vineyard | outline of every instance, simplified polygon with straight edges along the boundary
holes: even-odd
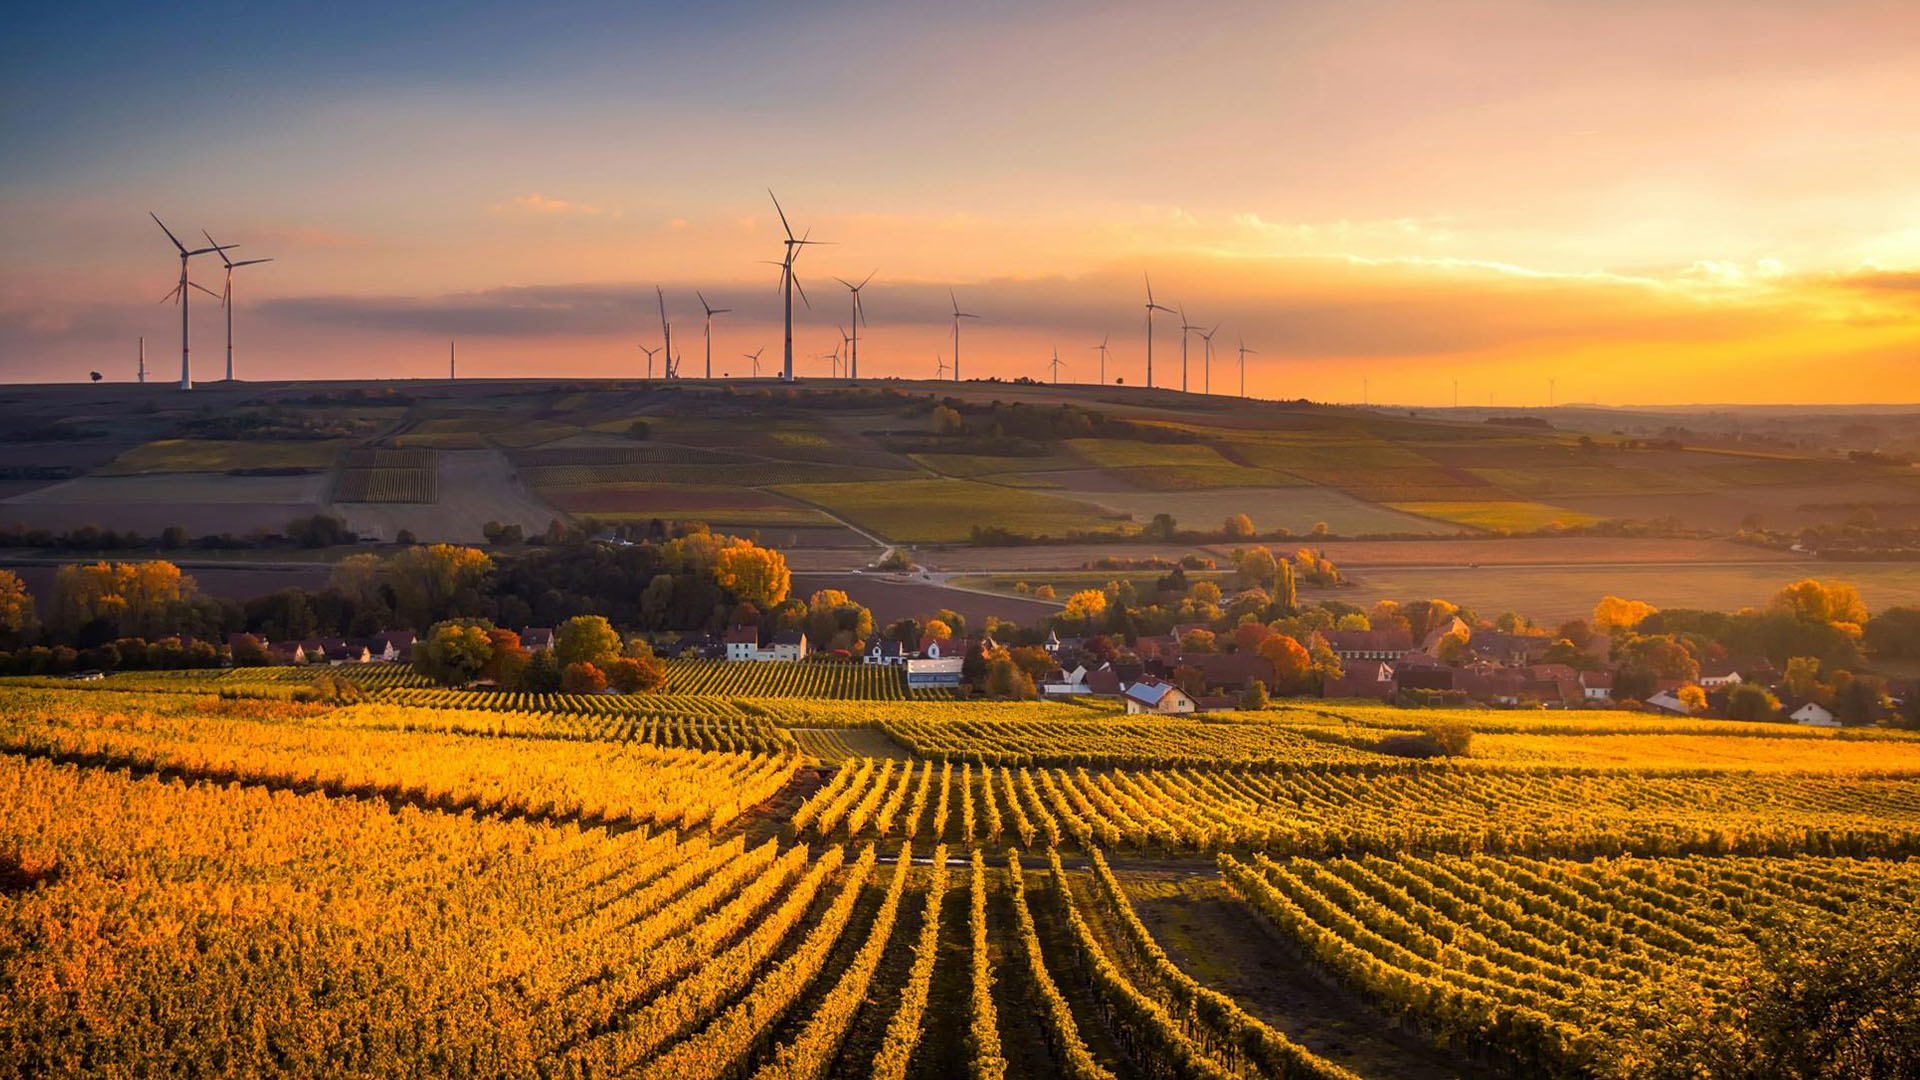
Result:
[[[1078,1080],[1438,1080],[1456,1075],[1615,1079],[1645,1074],[1648,1039],[1676,1004],[1739,1014],[1754,957],[1785,927],[1813,940],[1861,913],[1909,913],[1920,891],[1920,770],[1902,757],[1915,740],[1892,730],[1823,735],[1609,715],[1470,714],[1491,749],[1424,762],[1378,753],[1371,740],[1416,728],[1403,712],[1288,709],[1201,717],[1128,717],[1111,706],[907,700],[896,673],[844,665],[673,664],[670,694],[537,694],[431,688],[396,664],[329,669],[366,687],[357,703],[286,700],[314,673],[285,668],[131,674],[80,685],[18,680],[0,693],[0,1075],[687,1077],[736,1080],[1069,1077]],[[1578,742],[1677,745],[1701,763],[1680,769],[1650,749],[1598,768]],[[1538,759],[1512,760],[1499,739],[1525,739]],[[1833,754],[1879,754],[1878,770]]]
[[[348,453],[331,497],[337,502],[397,503],[431,503],[437,500],[438,478],[436,451],[430,448],[405,449],[359,449]]]

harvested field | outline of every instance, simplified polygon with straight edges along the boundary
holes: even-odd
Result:
[[[1349,535],[1405,533],[1435,535],[1460,531],[1456,527],[1360,501],[1336,491],[1306,487],[1165,492],[1062,489],[1058,495],[1097,504],[1145,523],[1159,513],[1170,513],[1182,527],[1217,531],[1229,516],[1245,512],[1261,532],[1285,528],[1304,535],[1323,521],[1334,534]]]
[[[1226,464],[1214,466],[1177,465],[1133,467],[1113,470],[1116,475],[1135,487],[1159,491],[1181,491],[1226,488],[1297,486],[1304,483],[1290,475],[1266,469]]]
[[[64,531],[86,525],[155,535],[171,525],[181,525],[194,537],[224,533],[245,534],[262,527],[279,532],[293,518],[321,511],[329,477],[323,474],[287,476],[236,476],[188,473],[184,474],[80,478],[29,491],[0,503],[0,522]]]
[[[484,543],[483,526],[489,521],[520,525],[528,534],[541,532],[560,513],[524,487],[506,457],[497,450],[446,450],[439,454],[438,502],[426,504],[335,502],[330,511],[346,519],[350,528],[363,535],[391,541],[404,528],[422,542]]]
[[[844,483],[901,478],[911,474],[850,466],[823,465],[795,462],[747,461],[729,464],[620,464],[537,466],[523,470],[528,482],[538,488],[594,487],[638,483],[672,483],[696,485],[738,485],[742,487],[817,482]]]
[[[1884,522],[1920,523],[1920,503],[1912,486],[1886,481],[1855,481],[1825,485],[1758,488],[1727,487],[1684,494],[1655,494],[1635,496],[1570,496],[1556,499],[1557,504],[1598,517],[1647,520],[1672,516],[1691,528],[1730,532],[1739,528],[1749,516],[1757,517],[1766,528],[1782,531],[1845,521],[1855,506],[1874,506]]]
[[[859,526],[897,542],[965,541],[974,525],[989,524],[1026,534],[1061,536],[1074,532],[1131,531],[1137,527],[1094,505],[1049,495],[956,479],[938,478],[865,483],[815,483],[787,485],[776,489],[803,501],[814,503]]]
[[[919,453],[909,455],[912,461],[936,473],[965,478],[1011,473],[1026,473],[1079,468],[1083,463],[1078,459],[1063,455],[1021,456],[1001,456],[943,453]]]
[[[993,596],[921,582],[895,580],[879,574],[812,574],[796,572],[792,580],[792,594],[803,599],[818,589],[837,589],[845,591],[851,599],[871,609],[878,627],[904,617],[920,618],[942,609],[952,609],[967,618],[970,627],[983,626],[988,615],[1028,623],[1059,610],[1057,605],[1013,596]]]
[[[1148,466],[1189,466],[1218,467],[1228,465],[1226,459],[1210,446],[1197,443],[1152,443],[1121,439],[1088,439],[1067,439],[1065,446],[1088,463],[1105,468],[1118,468]]]
[[[1808,563],[1810,568],[1817,565],[1805,556],[1718,539],[1626,539],[1606,537],[1490,537],[1378,541],[1315,541],[1312,545],[1341,567],[1562,565],[1577,564],[1728,562],[1759,563]],[[1231,546],[1215,545],[1208,549],[1224,558]]]
[[[158,473],[223,473],[235,469],[279,468],[330,469],[354,441],[345,439],[282,441],[229,441],[182,439],[161,439],[126,450],[98,472],[103,476],[123,476]]]
[[[987,572],[1039,569],[1073,570],[1081,568],[1085,563],[1107,557],[1129,559],[1163,558],[1176,561],[1184,555],[1193,554],[1208,558],[1219,556],[1197,545],[1132,543],[1122,545],[1090,543],[982,548],[958,547],[917,548],[914,553],[916,561],[932,570],[948,572],[980,571]]]
[[[1532,532],[1552,526],[1575,527],[1594,523],[1597,519],[1586,514],[1542,503],[1519,501],[1474,501],[1470,502],[1402,502],[1390,504],[1393,509],[1494,533]]]

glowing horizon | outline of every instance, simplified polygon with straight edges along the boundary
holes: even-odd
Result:
[[[835,277],[875,277],[861,346],[863,376],[931,377],[937,353],[951,361],[946,289],[985,317],[963,329],[965,375],[1042,378],[1057,346],[1072,382],[1092,381],[1098,340],[1111,334],[1108,380],[1143,381],[1142,274],[1215,336],[1215,391],[1238,389],[1236,344],[1251,345],[1250,393],[1340,401],[1450,404],[1544,405],[1550,378],[1562,403],[1827,403],[1920,401],[1919,133],[1907,115],[1920,87],[1920,11],[1899,4],[1627,3],[1603,8],[1514,2],[1359,4],[1337,10],[1205,2],[1171,14],[1146,5],[836,6],[804,11],[725,3],[703,13],[576,3],[538,17],[511,5],[397,13],[351,5],[328,27],[258,10],[125,11],[114,19],[35,11],[0,69],[9,155],[0,163],[0,382],[131,379],[138,334],[157,379],[178,374],[178,316],[155,303],[178,266],[146,212],[279,261],[236,275],[238,368],[242,379],[439,377],[448,338],[459,339],[463,376],[635,376],[659,336],[651,288],[667,288],[685,374],[701,370],[697,289],[733,312],[715,322],[715,372],[745,373],[741,353],[764,347],[763,372],[779,364],[778,225],[763,188],[774,187],[797,226],[836,243],[806,252],[797,370],[822,375],[848,306]],[[222,313],[208,300],[194,312],[195,377],[219,375]],[[1155,385],[1178,386],[1178,318],[1156,324]]]

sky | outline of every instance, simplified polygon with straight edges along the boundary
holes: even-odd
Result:
[[[178,258],[150,211],[184,239],[207,230],[241,257],[276,260],[234,272],[236,373],[242,378],[439,378],[456,339],[462,376],[636,376],[661,335],[654,288],[663,289],[683,374],[704,371],[701,295],[714,307],[714,375],[773,370],[780,352],[777,193],[795,227],[822,241],[801,256],[797,372],[824,376],[850,314],[843,279],[872,275],[860,345],[862,376],[929,377],[954,358],[950,293],[979,317],[961,328],[962,375],[1047,378],[1057,348],[1063,381],[1105,380],[1145,381],[1144,283],[1214,341],[1188,335],[1187,387],[1237,394],[1243,342],[1247,392],[1268,397],[1438,405],[1644,404],[1920,401],[1920,4],[1738,0],[1077,3],[545,3],[80,3],[17,11],[0,41],[0,382],[132,379],[139,336],[155,376],[179,374]],[[196,292],[191,325],[196,378],[222,373],[225,325],[216,302]],[[1182,385],[1180,315],[1155,319],[1154,384]],[[202,256],[193,279],[221,293],[219,263]]]

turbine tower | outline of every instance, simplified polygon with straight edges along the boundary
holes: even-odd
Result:
[[[146,381],[146,371],[144,341],[144,335],[139,337],[138,357],[137,382],[143,385]]]
[[[713,315],[723,313],[729,313],[732,309],[714,309],[704,299],[703,295],[696,289],[696,295],[699,299],[705,313],[705,379],[712,379],[711,362],[711,331]]]
[[[1108,341],[1111,335],[1103,335],[1103,341],[1092,348],[1099,353],[1099,384],[1104,386],[1106,381],[1104,375],[1108,349]]]
[[[958,307],[956,299],[950,287],[950,299],[952,303],[953,325],[953,343],[956,357],[953,366],[953,381],[960,381],[960,320],[964,318],[981,318],[976,314],[963,312]]]
[[[793,356],[793,310],[791,302],[795,291],[799,291],[802,300],[811,308],[793,270],[801,247],[824,242],[810,241],[810,231],[796,238],[776,198],[769,188],[769,193],[786,233],[785,254],[781,262],[784,328],[783,378],[790,382],[794,379]]]
[[[852,335],[850,339],[850,378],[856,381],[859,377],[857,346],[858,328],[866,322],[861,291],[878,271],[874,270],[857,285],[840,278],[835,279],[851,291],[851,305],[850,324],[852,328]]]
[[[182,353],[181,360],[181,390],[189,390],[193,388],[190,365],[190,289],[198,289],[218,299],[218,295],[189,280],[188,265],[191,257],[222,250],[219,246],[190,250],[184,246],[154,213],[149,214],[167,235],[178,251],[180,258],[180,276],[178,286],[161,300],[172,299],[180,306],[182,319],[181,326]]]
[[[666,364],[666,377],[670,379],[676,377],[677,373],[676,357],[671,348],[671,330],[664,306],[664,291],[657,283],[656,291],[663,337],[663,349],[667,355]]]
[[[449,346],[449,381],[456,380],[457,374],[455,351],[455,342],[450,339]]]
[[[1059,371],[1062,365],[1059,356],[1057,347],[1054,347],[1051,363],[1052,375],[1053,381],[1055,385],[1059,385]]]
[[[857,323],[851,335],[846,328],[838,328],[842,339],[842,346],[848,348],[847,361],[843,368],[848,378],[855,377],[852,373],[854,370],[852,358],[853,354],[852,349],[853,344],[857,339]]]
[[[1146,384],[1148,389],[1153,388],[1153,314],[1156,310],[1173,314],[1172,309],[1157,304],[1154,300],[1149,276],[1142,274],[1146,284],[1146,307]]]
[[[1198,331],[1200,327],[1189,323],[1182,303],[1179,307],[1179,313],[1181,321],[1181,357],[1182,361],[1181,376],[1181,391],[1185,394],[1188,390],[1188,345],[1190,332]]]
[[[1199,334],[1203,339],[1203,393],[1210,396],[1210,381],[1211,339],[1221,325],[1216,323],[1211,329]]]
[[[1257,354],[1256,350],[1251,349],[1245,345],[1244,339],[1241,339],[1238,347],[1240,367],[1240,397],[1246,398],[1246,356],[1250,354]]]
[[[755,378],[759,377],[759,367],[760,357],[765,348],[758,349],[751,353],[742,353],[743,357],[749,359],[752,365],[752,373]]]
[[[654,376],[653,374],[654,368],[654,356],[662,350],[658,347],[649,347],[642,344],[636,347],[640,349],[647,355],[647,377],[650,381]]]
[[[234,381],[233,352],[233,310],[232,289],[233,270],[238,267],[274,261],[271,257],[246,260],[239,262],[229,260],[222,249],[204,228],[203,234],[219,256],[225,268],[225,283],[222,295],[222,303],[226,316],[226,381]]]

